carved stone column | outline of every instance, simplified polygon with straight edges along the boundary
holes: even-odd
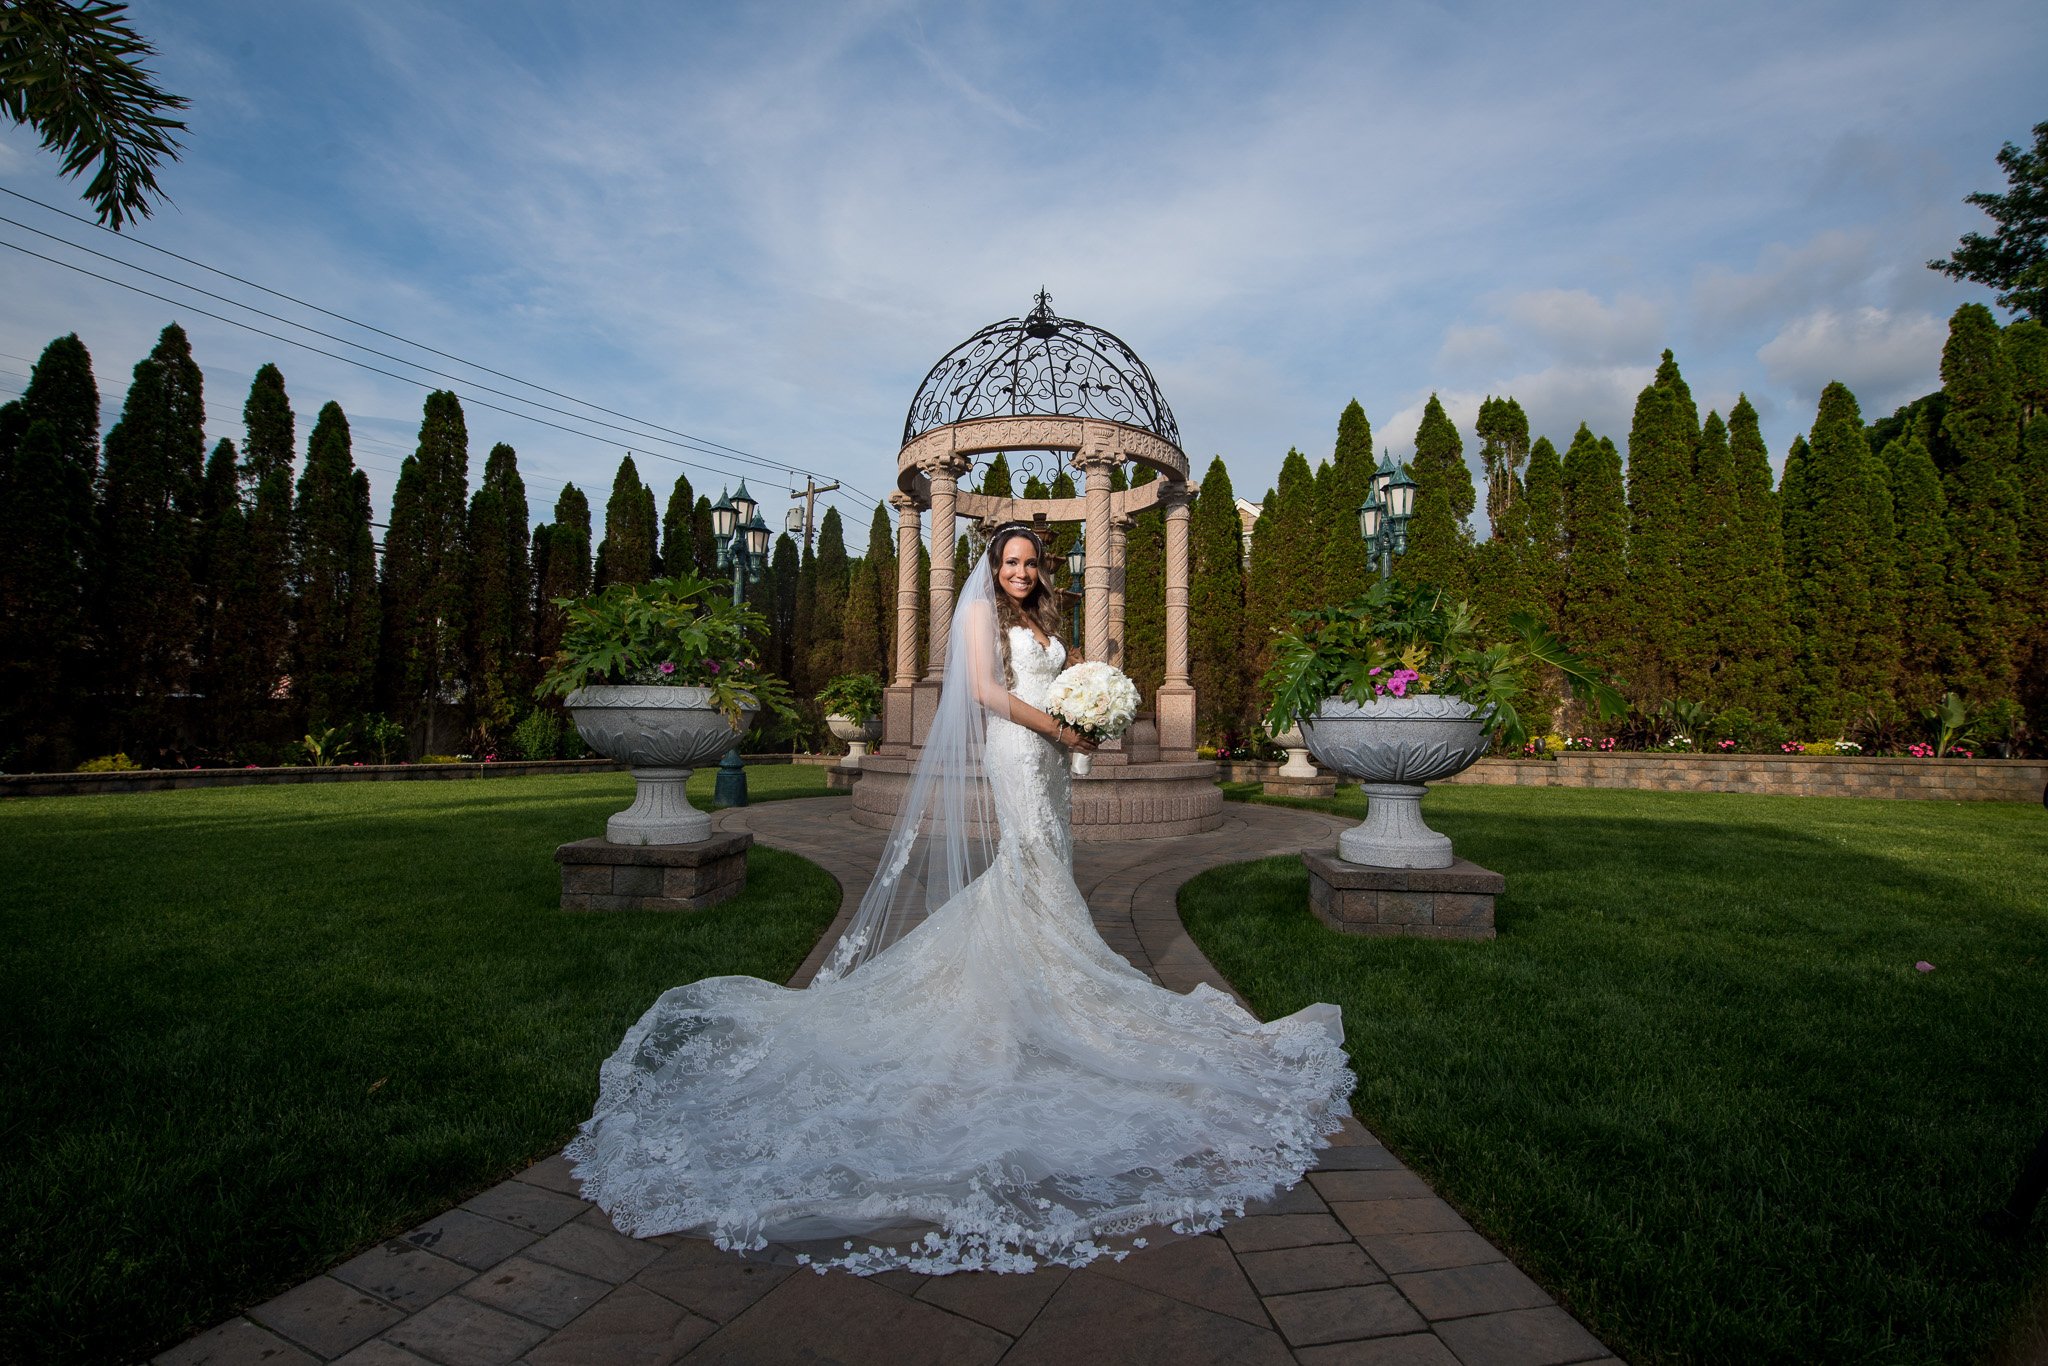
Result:
[[[1184,482],[1174,481],[1162,492],[1165,526],[1165,677],[1156,702],[1162,760],[1168,762],[1191,761],[1197,757],[1197,698],[1189,680],[1190,490]]]
[[[1116,516],[1111,519],[1109,588],[1109,623],[1106,645],[1106,659],[1121,670],[1125,656],[1128,534],[1134,525],[1134,519],[1128,516]]]
[[[958,477],[969,467],[965,460],[950,456],[935,459],[925,467],[931,483],[931,592],[930,641],[925,678],[933,682],[943,679],[956,591],[954,564],[957,518]]]
[[[913,690],[918,680],[918,571],[921,540],[919,506],[909,495],[897,491],[887,499],[897,515],[897,541],[896,630],[893,677],[884,697],[884,734],[879,753],[897,758],[908,753],[914,743]]]
[[[1107,435],[1090,434],[1090,443],[1078,454],[1085,473],[1085,570],[1083,614],[1085,659],[1115,663],[1110,651],[1111,547],[1111,472],[1120,459]]]

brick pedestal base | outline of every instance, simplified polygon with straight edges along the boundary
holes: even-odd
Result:
[[[1505,877],[1462,859],[1442,869],[1377,868],[1339,860],[1334,847],[1304,850],[1302,857],[1309,874],[1311,906],[1318,918],[1340,932],[1371,935],[1469,939],[1495,938],[1494,905],[1496,896],[1505,890]]]
[[[583,911],[658,910],[671,911],[702,909],[736,896],[746,888],[745,852],[755,839],[750,832],[713,834],[709,839],[689,844],[628,846],[612,844],[600,837],[559,845],[555,856],[562,869],[561,909]]]
[[[1263,795],[1326,799],[1334,796],[1337,779],[1334,774],[1307,778],[1294,778],[1272,777],[1263,780],[1262,789]]]
[[[826,769],[828,791],[851,791],[861,776],[861,770],[834,764]]]

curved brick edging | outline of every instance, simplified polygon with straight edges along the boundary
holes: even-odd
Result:
[[[1961,801],[2041,801],[2048,784],[2048,760],[1874,758],[1794,755],[1690,755],[1564,752],[1549,760],[1488,758],[1441,783],[1453,785],[1509,785]]]

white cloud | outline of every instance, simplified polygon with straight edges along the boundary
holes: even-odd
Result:
[[[1930,314],[1899,312],[1868,306],[1851,310],[1817,309],[1790,320],[1757,353],[1772,383],[1790,389],[1809,411],[1828,382],[1840,381],[1855,392],[1867,418],[1877,417],[1939,385],[1939,359],[1947,334],[1946,323]]]

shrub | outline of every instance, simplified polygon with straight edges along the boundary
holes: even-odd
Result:
[[[139,770],[141,766],[123,752],[97,757],[79,765],[76,771],[82,773],[95,773]]]
[[[562,742],[563,724],[560,714],[537,708],[518,723],[511,738],[511,747],[518,757],[529,760],[551,760],[559,757]]]
[[[815,700],[827,714],[843,715],[858,723],[880,712],[885,690],[881,678],[871,673],[835,676],[816,696]]]

